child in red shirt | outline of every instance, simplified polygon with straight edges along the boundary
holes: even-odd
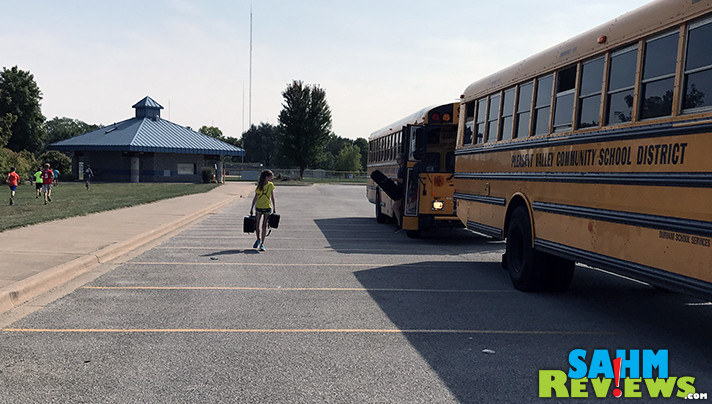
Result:
[[[51,201],[51,189],[54,178],[54,174],[50,167],[50,163],[45,163],[44,166],[41,177],[43,181],[44,205]]]
[[[10,205],[14,205],[14,198],[16,189],[19,183],[20,178],[18,174],[15,172],[15,168],[11,166],[7,179],[6,179],[8,184],[10,188]]]

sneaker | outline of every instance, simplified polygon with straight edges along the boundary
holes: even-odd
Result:
[[[261,244],[259,248],[259,251],[265,251],[265,248],[263,244]]]
[[[14,201],[11,197],[10,200],[9,204],[11,205],[14,205]]]
[[[50,203],[52,201],[51,198],[52,197],[47,196],[49,197],[47,198]]]
[[[259,244],[260,246],[260,241],[258,238],[253,245],[253,248],[258,248]]]

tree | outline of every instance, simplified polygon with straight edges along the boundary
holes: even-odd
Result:
[[[52,150],[53,151],[48,151],[39,156],[40,164],[49,163],[52,169],[57,169],[60,173],[60,175],[66,178],[70,177],[72,173],[72,162],[71,158],[61,152]]]
[[[199,133],[212,137],[216,139],[221,140],[223,139],[223,133],[219,128],[212,126],[207,126],[203,125],[198,131]]]
[[[352,172],[361,170],[361,155],[360,151],[358,147],[354,145],[345,145],[339,153],[337,157],[335,162],[334,169],[338,171],[350,171]]]
[[[294,80],[282,94],[284,101],[283,108],[279,115],[280,133],[280,145],[281,151],[287,161],[299,167],[301,179],[305,168],[316,164],[321,160],[324,147],[331,132],[331,112],[326,100],[326,92],[317,86],[304,85],[302,81]]]
[[[277,156],[277,141],[279,137],[279,127],[263,122],[258,126],[252,125],[249,130],[242,134],[242,144],[245,151],[245,161],[257,163],[258,162],[268,167],[274,164]]]
[[[20,70],[16,66],[11,69],[4,68],[0,75],[0,115],[7,124],[8,114],[15,117],[10,127],[12,133],[6,146],[13,151],[27,150],[36,154],[44,150],[46,134],[43,124],[45,119],[41,112],[41,104],[42,94],[31,73]]]
[[[44,124],[47,135],[46,143],[49,144],[74,137],[100,128],[100,125],[88,124],[79,120],[65,117],[62,118],[56,117]]]
[[[364,138],[357,138],[354,142],[355,146],[359,147],[361,166],[361,171],[365,172],[367,168],[368,152],[369,142]]]

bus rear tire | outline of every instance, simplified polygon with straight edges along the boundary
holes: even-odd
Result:
[[[421,231],[419,230],[406,230],[406,235],[410,238],[420,238],[421,234]]]
[[[388,216],[382,213],[381,206],[381,199],[380,190],[376,190],[375,214],[375,215],[377,223],[383,224],[388,222]]]
[[[531,221],[527,210],[523,207],[518,207],[513,212],[507,232],[505,264],[515,288],[522,291],[562,291],[566,289],[572,280],[575,262],[570,260],[535,250],[532,242]]]

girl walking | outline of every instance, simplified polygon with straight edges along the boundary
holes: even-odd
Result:
[[[256,208],[256,233],[257,239],[252,248],[259,248],[260,251],[265,251],[264,243],[269,215],[276,212],[276,207],[274,195],[273,173],[269,170],[265,170],[261,172],[255,193],[255,196],[251,205],[250,216]]]

